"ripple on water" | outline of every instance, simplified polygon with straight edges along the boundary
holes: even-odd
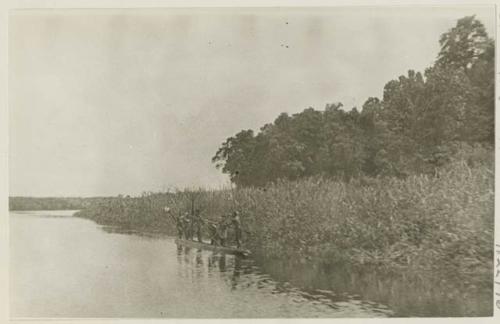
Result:
[[[259,314],[254,313],[239,317],[339,317],[351,317],[355,316],[368,317],[389,316],[390,312],[376,309],[376,303],[365,303],[357,296],[340,295],[330,290],[316,290],[308,292],[292,285],[288,282],[280,282],[275,280],[269,275],[261,272],[251,259],[242,259],[232,256],[224,256],[204,251],[203,254],[211,265],[216,265],[220,271],[221,261],[224,265],[222,271],[212,272],[212,276],[222,276],[224,280],[232,285],[232,289],[238,297],[231,301],[231,305],[237,309],[242,307],[238,304],[237,298],[245,298],[245,303],[254,304],[258,300],[266,305],[260,305]],[[220,288],[217,292],[221,292]]]
[[[260,268],[253,260],[196,249],[177,246],[174,239],[153,233],[148,234],[119,230],[115,228],[101,228],[92,222],[75,217],[57,218],[11,216],[11,233],[13,238],[11,245],[12,264],[17,271],[11,278],[11,310],[14,317],[76,317],[209,318],[350,317],[374,317],[391,315],[386,307],[333,291],[304,289],[286,281],[277,280]]]

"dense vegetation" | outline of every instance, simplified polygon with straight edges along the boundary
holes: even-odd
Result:
[[[77,215],[105,224],[137,229],[174,233],[173,221],[162,210],[167,204],[174,213],[186,212],[196,206],[205,218],[215,218],[234,209],[240,210],[244,233],[244,244],[261,259],[286,260],[286,267],[306,265],[316,269],[330,269],[341,264],[355,270],[370,268],[371,274],[382,273],[372,284],[385,275],[392,275],[388,281],[400,283],[379,294],[369,294],[375,290],[384,290],[377,286],[362,292],[365,296],[389,303],[399,315],[455,316],[492,314],[492,291],[494,199],[493,155],[494,125],[494,45],[480,22],[473,17],[465,17],[440,38],[441,50],[434,65],[422,73],[412,71],[385,85],[383,99],[369,98],[361,109],[343,110],[341,104],[329,104],[323,112],[310,108],[294,115],[281,114],[273,123],[263,126],[257,135],[251,130],[242,131],[226,140],[212,160],[229,176],[236,187],[225,190],[186,190],[170,193],[146,193],[140,197],[111,200],[89,205]],[[415,292],[407,300],[399,292]],[[458,305],[453,308],[443,307],[450,304]]]
[[[387,83],[384,88],[383,99],[368,98],[359,112],[356,107],[348,111],[342,109],[342,103],[328,104],[323,112],[310,108],[291,116],[283,112],[273,123],[263,126],[257,135],[251,130],[244,130],[226,140],[213,158],[213,162],[239,186],[262,186],[280,179],[293,180],[317,175],[346,180],[362,175],[407,177],[412,174],[433,174],[437,168],[446,164],[460,149],[463,143],[481,145],[490,148],[494,139],[494,42],[487,35],[483,25],[472,16],[459,20],[456,26],[440,38],[441,50],[435,63],[423,73],[413,71]]]
[[[150,193],[136,198],[127,198],[94,204],[79,212],[78,216],[92,219],[103,225],[114,225],[126,229],[174,234],[174,222],[162,209],[169,205],[175,214],[191,210],[193,204],[202,210],[203,217],[213,219],[235,208],[241,212],[244,233],[244,246],[252,250],[256,258],[262,260],[287,260],[285,267],[300,267],[307,263],[312,269],[325,269],[349,266],[352,272],[370,268],[368,275],[377,280],[386,280],[386,285],[357,293],[389,304],[399,315],[454,316],[491,314],[493,253],[494,193],[493,161],[487,149],[471,148],[467,156],[459,157],[434,175],[414,175],[402,180],[394,177],[378,178],[359,178],[348,183],[313,177],[296,181],[283,180],[267,186],[263,189],[250,187],[233,190],[189,190],[172,193]],[[434,303],[440,303],[438,308],[428,307]],[[402,300],[401,295],[411,297]]]
[[[129,230],[136,230],[150,232],[159,232],[169,234],[175,234],[175,224],[171,218],[163,212],[163,208],[169,205],[170,199],[173,195],[168,193],[144,193],[138,197],[122,196],[114,198],[103,199],[89,205],[84,209],[76,213],[75,216],[92,219],[101,225],[116,226]]]

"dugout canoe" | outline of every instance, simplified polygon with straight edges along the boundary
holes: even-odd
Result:
[[[203,242],[204,243],[200,242],[176,238],[175,241],[176,244],[185,246],[187,247],[204,249],[223,253],[237,255],[246,257],[252,253],[248,250],[244,249],[239,249],[234,247],[220,246],[211,245],[211,244]]]

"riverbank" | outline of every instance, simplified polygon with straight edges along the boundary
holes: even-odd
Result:
[[[359,293],[381,302],[387,302],[399,316],[491,316],[494,210],[494,179],[491,164],[483,163],[470,166],[464,161],[457,161],[437,172],[435,176],[417,175],[403,179],[389,178],[371,179],[363,178],[347,183],[315,178],[292,182],[284,181],[270,185],[263,189],[248,188],[235,190],[205,191],[185,191],[174,193],[149,193],[141,197],[116,199],[91,205],[76,215],[91,219],[102,225],[114,225],[137,230],[154,230],[174,235],[174,223],[163,211],[163,206],[169,206],[175,214],[194,207],[202,209],[203,217],[214,219],[237,208],[240,212],[245,232],[245,246],[261,260],[286,260],[287,267],[309,267],[326,271],[345,265],[358,272],[370,268],[381,274],[375,282],[386,282],[373,289],[373,280],[367,280],[367,290]],[[430,307],[437,304],[443,307]],[[445,307],[452,304],[458,307]]]

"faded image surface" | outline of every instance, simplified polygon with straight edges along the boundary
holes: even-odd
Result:
[[[13,10],[9,19],[10,310],[15,318],[211,318],[408,317],[489,316],[493,314],[494,203],[494,10],[493,6],[422,7],[187,9]]]

